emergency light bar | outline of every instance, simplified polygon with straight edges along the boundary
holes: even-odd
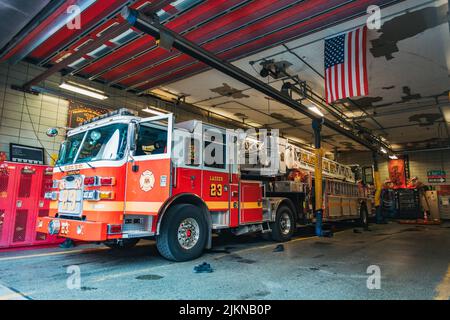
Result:
[[[90,119],[83,122],[82,125],[88,124],[99,120],[114,116],[137,116],[137,112],[124,108],[120,108],[122,109],[115,110],[98,116]]]

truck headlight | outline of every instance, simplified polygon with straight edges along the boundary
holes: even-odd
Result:
[[[48,225],[48,232],[50,235],[54,235],[58,234],[61,228],[61,224],[59,220],[55,219],[56,220],[51,220]]]

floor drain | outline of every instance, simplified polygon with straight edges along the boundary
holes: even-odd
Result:
[[[329,242],[325,242],[317,241],[313,244],[318,245],[331,245],[333,244]]]
[[[88,287],[84,286],[80,288],[82,291],[88,291],[97,290],[97,288],[93,287]]]
[[[163,278],[163,276],[151,274],[147,274],[149,275],[145,275],[137,276],[136,279],[139,280],[158,280]]]

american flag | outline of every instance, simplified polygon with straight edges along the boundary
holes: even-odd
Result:
[[[331,103],[337,100],[357,96],[363,96],[368,95],[368,88],[367,65],[366,55],[367,47],[367,27],[363,27],[325,40],[325,91],[327,103]]]

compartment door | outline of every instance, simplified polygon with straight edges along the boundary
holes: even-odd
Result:
[[[261,182],[253,181],[241,181],[240,186],[240,224],[245,224],[261,222],[263,217],[262,202],[262,187]]]

